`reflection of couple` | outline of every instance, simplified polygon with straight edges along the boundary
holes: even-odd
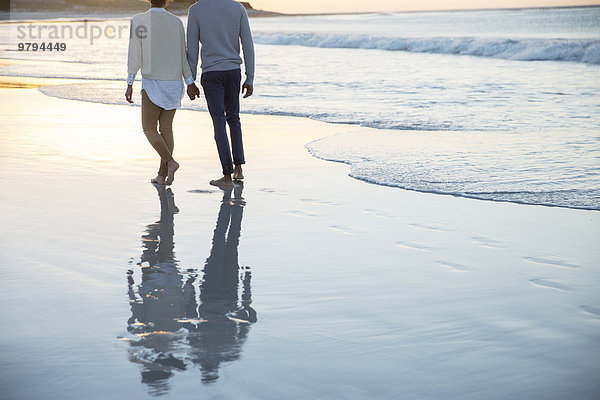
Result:
[[[218,370],[221,363],[238,359],[252,323],[257,321],[256,313],[251,307],[250,271],[242,267],[241,272],[238,262],[238,249],[243,211],[242,186],[224,187],[224,193],[214,232],[212,248],[203,270],[203,276],[199,285],[200,295],[196,295],[196,269],[186,270],[187,280],[177,265],[174,253],[174,214],[178,212],[172,191],[161,185],[156,185],[159,195],[161,207],[161,220],[148,226],[142,238],[143,248],[140,264],[142,268],[141,282],[135,283],[131,270],[128,276],[129,295],[132,315],[128,322],[128,331],[139,338],[130,342],[130,360],[142,365],[142,381],[148,384],[154,394],[164,394],[168,389],[168,379],[177,370],[184,370],[191,365],[197,365],[201,368],[203,382],[209,383],[218,379]]]
[[[169,0],[150,0],[151,10],[133,17],[131,24],[128,58],[128,85],[125,95],[128,102],[132,103],[133,83],[139,69],[142,73],[142,125],[144,133],[161,158],[158,174],[151,182],[170,186],[180,165],[172,157],[174,145],[172,125],[175,112],[181,105],[181,100],[184,94],[183,77],[187,86],[188,95],[192,101],[201,94],[195,83],[199,53],[199,43],[202,43],[201,58],[201,83],[213,123],[214,135],[224,176],[209,183],[219,186],[233,186],[233,180],[243,180],[242,166],[245,162],[239,113],[239,102],[241,74],[240,40],[243,48],[246,79],[241,89],[245,92],[244,98],[251,96],[253,92],[254,60],[254,49],[247,14],[243,5],[233,0],[199,0],[189,8],[187,31],[187,53],[183,23],[180,19],[164,9]],[[231,140],[231,149],[225,126],[229,125]]]

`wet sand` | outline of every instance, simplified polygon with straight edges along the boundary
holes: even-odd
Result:
[[[118,398],[328,399],[421,398],[425,399],[594,398],[600,393],[600,308],[599,224],[598,212],[492,202],[413,192],[363,183],[348,177],[348,166],[312,158],[303,146],[311,140],[360,128],[286,117],[242,116],[247,159],[245,185],[229,192],[208,185],[220,172],[208,115],[180,110],[175,117],[176,157],[182,166],[170,190],[150,185],[159,163],[141,131],[138,107],[95,104],[46,97],[34,89],[2,89],[0,156],[2,161],[0,297],[3,332],[0,338],[1,398],[95,399]]]

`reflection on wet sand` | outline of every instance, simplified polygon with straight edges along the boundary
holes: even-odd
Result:
[[[214,232],[211,252],[205,263],[200,282],[196,283],[198,273],[195,269],[181,271],[178,267],[174,252],[174,215],[178,212],[171,189],[156,185],[161,205],[161,215],[160,220],[148,226],[142,238],[143,250],[140,262],[142,280],[136,286],[133,271],[128,271],[129,300],[131,305],[132,316],[128,321],[128,330],[136,338],[130,341],[129,353],[131,361],[141,365],[142,382],[148,383],[152,395],[164,395],[169,391],[168,379],[177,371],[181,371],[194,367],[200,367],[203,383],[210,383],[218,380],[219,365],[239,358],[251,324],[257,321],[256,313],[251,307],[251,275],[248,268],[240,268],[238,262],[238,250],[243,212],[242,186],[223,189],[223,196]]]

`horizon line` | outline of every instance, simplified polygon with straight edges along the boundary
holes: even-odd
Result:
[[[496,11],[519,10],[550,9],[584,8],[596,8],[600,7],[600,3],[593,5],[575,5],[553,6],[542,6],[520,7],[500,7],[464,8],[440,9],[425,9],[407,10],[385,11],[380,10],[376,11],[335,12],[317,12],[313,13],[309,12],[293,13],[287,13],[258,9],[254,9],[255,11],[260,12],[279,14],[283,16],[308,16],[331,15],[352,15],[369,14],[402,13],[436,12],[450,12],[473,11]]]

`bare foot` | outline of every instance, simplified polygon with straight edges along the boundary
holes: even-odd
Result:
[[[161,176],[162,175],[157,175],[155,178],[151,179],[151,183],[161,185],[165,185],[166,181],[165,182],[165,177]]]
[[[216,186],[233,186],[233,182],[231,176],[232,175],[224,175],[223,177],[217,180],[211,180],[210,183],[211,185]]]
[[[235,165],[233,176],[232,176],[234,181],[240,181],[244,179],[244,178],[241,165]]]
[[[173,183],[174,179],[175,172],[179,169],[179,164],[173,159],[167,163],[168,171],[168,176],[166,180],[166,185],[170,185]]]

